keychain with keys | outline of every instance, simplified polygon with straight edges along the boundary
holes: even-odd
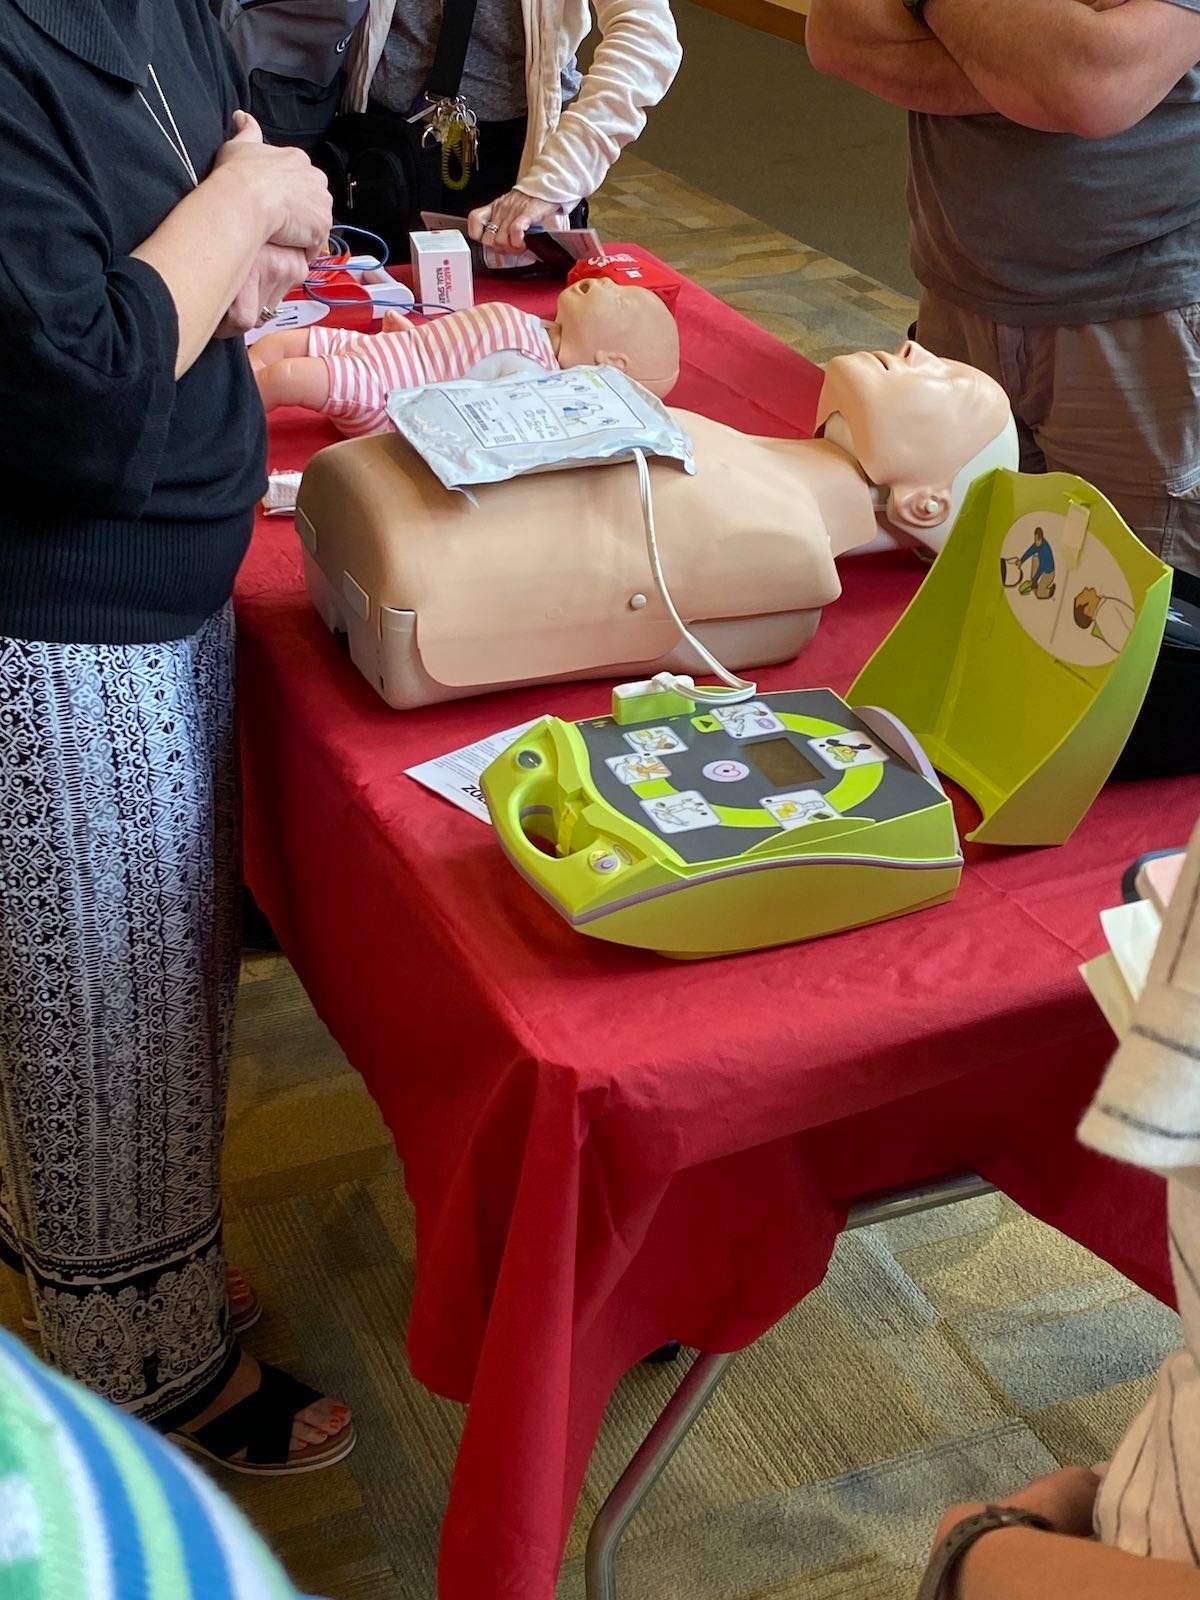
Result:
[[[476,161],[478,146],[477,116],[462,96],[435,100],[418,118],[426,123],[422,133],[422,146],[433,140],[441,147],[441,179],[447,189],[457,192],[466,188]]]

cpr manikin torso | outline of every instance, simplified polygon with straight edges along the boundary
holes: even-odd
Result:
[[[416,325],[397,313],[389,314],[380,333],[353,332],[316,326],[268,335],[254,346],[251,358],[266,410],[295,405],[327,415],[343,433],[355,437],[390,431],[386,405],[388,392],[469,377],[492,378],[527,368],[552,371],[579,365],[606,365],[625,372],[654,393],[665,398],[679,378],[679,339],[672,312],[649,290],[596,277],[571,285],[558,298],[554,321],[547,322],[513,306],[492,302]]]
[[[394,435],[348,442],[320,453],[306,473],[296,522],[308,547],[309,586],[329,625],[349,633],[355,660],[393,705],[415,705],[507,684],[657,668],[704,670],[686,649],[649,572],[636,472],[624,463],[536,475],[476,489],[477,504],[446,491],[405,443]],[[693,439],[697,472],[691,477],[669,462],[652,465],[653,501],[662,563],[675,605],[700,638],[734,671],[788,658],[809,641],[822,608],[841,593],[835,558],[875,539],[879,484],[901,526],[927,527],[972,458],[1004,432],[1010,415],[1002,390],[983,374],[911,348],[898,358],[846,357],[830,362],[821,413],[845,418],[846,442],[759,439],[683,410],[672,413]],[[870,459],[869,475],[855,456]]]

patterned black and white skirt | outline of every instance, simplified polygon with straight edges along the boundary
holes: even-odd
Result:
[[[47,1355],[58,1367],[125,1407],[159,1422],[214,1392],[235,1356],[227,1312],[221,1237],[220,1168],[229,1040],[240,951],[237,765],[233,705],[233,621],[228,608],[190,639],[124,647],[0,641],[0,1246],[27,1276]]]

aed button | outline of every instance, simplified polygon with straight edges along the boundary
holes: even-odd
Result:
[[[517,765],[527,770],[535,770],[542,765],[542,756],[532,749],[525,749],[518,753],[515,759]]]
[[[592,870],[602,875],[608,875],[619,870],[624,865],[628,865],[631,858],[623,851],[614,846],[601,846],[594,849],[589,856],[589,865]]]
[[[734,760],[718,760],[705,765],[702,770],[703,776],[711,781],[725,783],[742,781],[750,776],[750,769],[745,763]]]

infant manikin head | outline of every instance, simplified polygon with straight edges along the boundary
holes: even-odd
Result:
[[[678,380],[680,359],[678,330],[672,312],[658,296],[644,287],[618,284],[603,276],[581,280],[565,289],[558,299],[555,319],[559,330],[558,357],[561,366],[608,365],[623,371],[661,399],[667,397]]]
[[[883,510],[891,526],[937,550],[945,541],[971,481],[995,466],[1018,466],[1016,430],[1007,396],[995,380],[971,366],[937,357],[910,340],[895,353],[859,352],[834,358],[828,364],[817,416],[827,438],[851,451],[872,483],[888,491]]]

